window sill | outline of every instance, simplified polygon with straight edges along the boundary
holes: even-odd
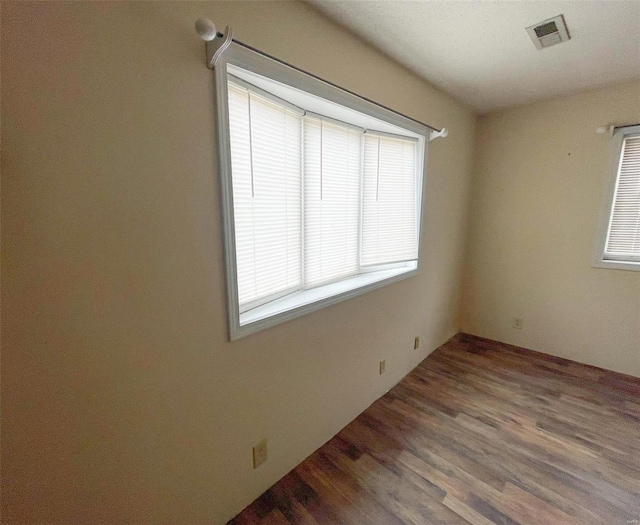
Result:
[[[345,280],[291,294],[250,310],[239,315],[239,324],[231,335],[232,341],[256,332],[265,328],[273,326],[308,313],[362,294],[367,292],[412,276],[417,273],[417,262],[411,262],[403,266],[374,272],[363,273]]]
[[[611,269],[633,271],[640,271],[640,262],[605,260],[597,260],[593,265],[594,268],[598,268]]]

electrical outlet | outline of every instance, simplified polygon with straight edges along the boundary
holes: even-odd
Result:
[[[419,337],[415,337],[414,344],[414,349],[418,349],[420,345],[420,339]]]
[[[514,317],[512,321],[512,327],[515,329],[520,329],[520,331],[523,327],[523,318],[520,318]]]
[[[385,373],[386,367],[386,360],[381,360],[383,361],[380,361],[379,373],[381,374]]]
[[[257,444],[253,448],[253,465],[254,469],[258,468],[262,464],[267,461],[267,442],[266,438],[262,440]]]

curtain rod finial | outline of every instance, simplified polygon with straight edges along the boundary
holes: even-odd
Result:
[[[430,141],[440,137],[447,137],[449,131],[445,128],[440,129],[442,130],[437,131],[435,130],[430,132],[430,136],[429,139]]]
[[[596,128],[596,133],[599,134],[606,134],[608,133],[612,137],[615,130],[615,126],[611,125],[609,126],[603,126]]]
[[[200,38],[206,41],[211,41],[216,38],[217,33],[215,25],[212,21],[206,18],[198,18],[195,23],[195,28]]]

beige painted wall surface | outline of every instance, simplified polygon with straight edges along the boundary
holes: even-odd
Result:
[[[2,3],[2,344],[2,522],[115,523],[223,523],[343,427],[457,330],[460,268],[462,264],[475,120],[471,112],[365,45],[305,5],[292,2]],[[237,38],[382,103],[451,131],[449,137],[431,143],[421,275],[231,343],[226,340],[225,294],[211,74],[204,66],[204,44],[196,37],[192,25],[198,16],[208,16],[222,27],[232,24]],[[269,441],[269,461],[258,470],[252,470],[251,446],[264,437]],[[378,360],[387,359],[387,374],[378,376]],[[413,351],[413,337],[420,334],[423,348]]]
[[[640,272],[591,268],[603,196],[609,149],[609,136],[595,134],[595,128],[611,124],[640,122],[640,82],[634,82],[491,114],[479,119],[469,239],[469,255],[465,280],[461,328],[471,333],[640,377]],[[511,328],[512,317],[524,318],[523,330]]]

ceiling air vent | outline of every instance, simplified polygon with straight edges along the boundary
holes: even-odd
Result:
[[[531,39],[538,50],[568,41],[570,38],[563,14],[555,17],[533,25],[526,28]]]

